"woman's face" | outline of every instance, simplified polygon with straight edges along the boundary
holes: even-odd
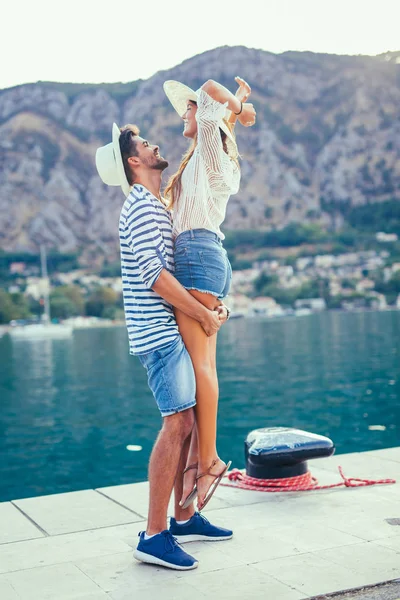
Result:
[[[197,105],[190,101],[188,101],[186,111],[182,116],[184,122],[184,126],[183,135],[188,138],[194,138],[197,132],[197,122],[195,117],[197,110]]]

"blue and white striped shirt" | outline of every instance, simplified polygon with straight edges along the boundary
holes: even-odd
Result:
[[[172,226],[171,215],[154,195],[141,185],[135,184],[125,201],[120,214],[119,229],[124,306],[131,354],[144,354],[171,343],[179,334],[172,306],[165,300],[151,289],[157,280],[164,267],[173,274],[174,270]]]

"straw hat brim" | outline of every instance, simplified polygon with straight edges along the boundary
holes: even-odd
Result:
[[[121,133],[119,127],[113,122],[112,131],[112,142],[97,149],[96,154],[96,166],[100,177],[105,184],[112,186],[121,186],[123,193],[127,196],[130,194],[131,187],[126,177],[120,148],[119,140]]]
[[[187,103],[189,100],[197,103],[200,91],[200,89],[195,91],[186,85],[174,80],[168,80],[164,82],[163,87],[165,93],[172,105],[181,118],[186,111]],[[225,118],[220,120],[219,126],[226,135],[228,139],[229,153],[231,157],[236,158],[238,154],[237,144],[226,119],[231,112],[227,109]]]

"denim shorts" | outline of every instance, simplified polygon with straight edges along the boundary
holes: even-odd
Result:
[[[168,345],[145,354],[137,355],[140,361],[147,371],[149,385],[162,416],[165,417],[192,407],[196,405],[196,387],[194,369],[188,352],[180,335]]]
[[[189,290],[197,290],[201,292],[208,293],[220,299],[228,296],[232,277],[232,270],[226,251],[222,245],[221,239],[214,233],[205,229],[193,229],[180,233],[175,240],[174,254],[175,268],[174,276],[180,282],[182,286]]]

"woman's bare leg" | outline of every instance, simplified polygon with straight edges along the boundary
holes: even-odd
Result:
[[[208,337],[198,322],[177,310],[176,316],[180,332],[192,360],[196,378],[196,421],[198,441],[198,473],[204,473],[216,458],[217,462],[211,472],[217,476],[225,467],[225,463],[218,459],[216,447],[217,414],[218,406],[218,384],[215,360],[216,344],[216,336]],[[210,474],[198,480],[197,484],[198,490],[198,506],[201,507],[208,489],[215,479]],[[192,295],[210,309],[214,309],[220,304],[219,300],[211,295],[191,290]],[[188,494],[183,493],[183,501]]]
[[[181,486],[182,490],[180,496],[176,500],[181,504],[183,504],[185,500],[192,491],[195,484],[197,473],[197,467],[187,471],[187,472],[183,474]],[[198,448],[197,427],[195,422],[192,432],[190,443],[190,445],[184,467],[189,467],[187,466],[198,464]],[[178,519],[183,521],[183,516]]]

